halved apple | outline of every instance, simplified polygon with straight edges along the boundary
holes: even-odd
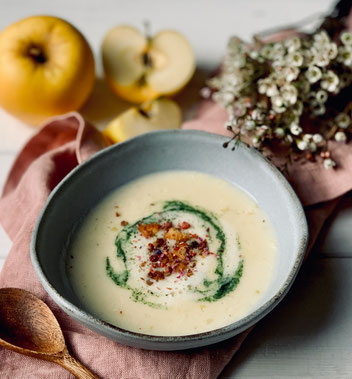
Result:
[[[110,122],[103,133],[108,140],[114,143],[123,141],[141,134],[160,129],[176,129],[180,127],[182,120],[182,113],[180,108],[177,103],[169,99],[165,99],[165,98],[147,102],[137,107],[132,107]]]
[[[160,31],[154,38],[149,38],[133,27],[122,25],[114,28],[107,33],[102,45],[102,51],[103,65],[106,78],[114,92],[124,99],[136,103],[140,103],[157,98],[162,95],[172,95],[180,91],[190,80],[195,70],[195,57],[191,46],[184,36],[175,31],[169,30]]]

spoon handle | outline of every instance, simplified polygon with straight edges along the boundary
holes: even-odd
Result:
[[[82,379],[100,379],[96,376],[82,364],[71,356],[68,352],[65,352],[64,354],[59,357],[56,361],[56,362],[71,373],[77,378]]]

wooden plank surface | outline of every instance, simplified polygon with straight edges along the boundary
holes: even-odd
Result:
[[[352,335],[352,260],[348,258],[324,258],[322,259],[310,259],[302,269],[293,287],[285,299],[279,304],[277,308],[258,324],[248,337],[237,355],[223,372],[220,378],[235,378],[239,379],[260,378],[352,378],[352,351],[351,347]]]

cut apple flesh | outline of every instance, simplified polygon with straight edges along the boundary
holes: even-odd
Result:
[[[132,84],[139,80],[143,75],[145,71],[145,67],[142,63],[141,57],[143,54],[148,43],[147,38],[140,33],[137,29],[129,26],[121,26],[111,30],[104,39],[103,46],[103,60],[104,70],[118,83],[123,86],[127,86]]]
[[[151,42],[150,52],[154,51],[163,57],[164,64],[156,65],[155,70],[149,70],[146,81],[153,88],[163,94],[175,93],[180,87],[180,83],[187,83],[191,78],[194,72],[195,65],[193,52],[191,47],[187,40],[183,36],[176,32],[172,31],[163,31],[156,35],[156,36]]]
[[[187,40],[180,33],[170,30],[166,30],[159,33],[152,39],[148,39],[136,29],[128,26],[120,26],[111,30],[104,39],[102,51],[103,55],[103,63],[106,76],[113,89],[121,96],[128,100],[138,102],[155,98],[161,95],[170,95],[179,91],[191,78],[195,69],[195,61],[193,51]]]
[[[143,104],[139,107],[133,107],[123,113],[115,119],[111,121],[105,130],[104,135],[113,142],[121,142],[141,134],[147,133],[151,131],[163,129],[176,129],[180,127],[182,120],[182,116],[180,108],[174,101],[167,99],[160,99]]]

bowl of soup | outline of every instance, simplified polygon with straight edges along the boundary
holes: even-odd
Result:
[[[33,233],[31,245],[31,258],[38,277],[49,295],[67,314],[91,329],[109,338],[130,346],[148,349],[167,350],[187,349],[215,343],[239,334],[268,314],[283,298],[293,283],[303,258],[308,238],[307,224],[302,207],[292,188],[280,172],[256,150],[239,143],[235,150],[222,148],[226,137],[203,132],[174,130],[149,133],[103,150],[75,169],[54,189],[42,211]]]

